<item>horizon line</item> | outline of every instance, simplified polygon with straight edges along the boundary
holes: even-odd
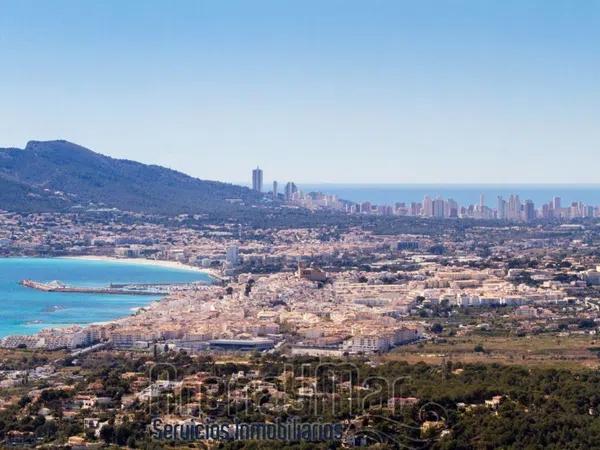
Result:
[[[306,181],[284,180],[268,180],[262,184],[266,186],[275,181],[282,183],[292,182],[299,186],[302,185],[316,186],[314,185],[329,186],[357,186],[368,187],[409,186],[482,186],[497,187],[508,186],[512,187],[516,186],[549,187],[600,187],[600,182],[508,182],[504,183],[498,182],[411,182],[407,183],[387,182],[356,182]],[[232,181],[228,183],[244,186],[251,186],[252,183],[247,181],[242,182],[238,181]]]

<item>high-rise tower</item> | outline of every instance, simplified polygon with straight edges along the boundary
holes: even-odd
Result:
[[[263,184],[263,171],[258,167],[252,171],[252,189],[258,192],[262,192]]]

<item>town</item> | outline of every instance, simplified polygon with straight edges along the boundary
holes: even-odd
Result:
[[[210,285],[191,284],[149,291],[131,289],[133,293],[163,293],[167,297],[107,325],[44,330],[37,336],[8,336],[1,341],[4,347],[73,348],[107,342],[116,346],[150,348],[156,342],[191,351],[218,347],[274,349],[286,349],[293,354],[318,355],[388,351],[397,345],[423,339],[427,336],[430,312],[445,307],[456,311],[466,308],[500,308],[520,318],[519,330],[546,319],[548,327],[558,319],[594,321],[597,317],[597,288],[600,284],[600,260],[597,256],[597,228],[594,222],[573,223],[549,221],[529,225],[518,222],[509,227],[494,222],[465,226],[461,223],[439,229],[433,225],[420,234],[381,234],[356,226],[344,226],[342,214],[339,227],[245,229],[235,224],[193,226],[187,218],[180,218],[182,225],[156,222],[125,213],[103,212],[99,218],[94,211],[87,223],[80,216],[48,213],[25,215],[2,213],[1,253],[5,256],[28,255],[65,256],[94,255],[100,257],[168,260],[204,269],[214,277]],[[56,286],[50,288],[77,290]]]
[[[6,424],[3,434],[7,446],[25,446],[58,440],[74,448],[93,448],[109,443],[153,449],[147,428],[155,407],[163,419],[181,426],[199,421],[208,427],[230,417],[267,419],[291,412],[307,420],[315,407],[349,411],[344,423],[343,445],[397,442],[371,436],[374,413],[398,423],[410,420],[410,428],[395,428],[395,439],[408,440],[414,445],[434,447],[452,438],[452,426],[476,413],[495,414],[502,408],[527,408],[511,394],[509,367],[516,364],[536,371],[598,369],[598,344],[600,269],[599,229],[594,219],[499,222],[495,220],[444,221],[444,227],[434,218],[381,217],[388,225],[353,222],[347,213],[338,213],[336,226],[325,226],[254,228],[238,223],[206,224],[201,217],[160,218],[112,210],[73,214],[51,213],[20,214],[4,212],[0,215],[2,256],[85,256],[168,261],[204,270],[211,275],[211,284],[191,283],[160,291],[164,296],[131,314],[103,324],[50,328],[31,335],[14,335],[1,338],[0,411],[36,420],[38,425]],[[493,384],[494,376],[486,373],[481,383],[493,383],[476,397],[465,392],[450,402],[432,393],[429,382],[446,388],[476,375],[477,364],[496,364],[508,384]],[[388,383],[403,374],[414,378],[421,364],[429,369],[419,382],[396,391],[379,389],[348,374],[349,367],[364,377],[384,375]],[[322,391],[321,364],[341,367],[335,391]],[[429,413],[417,421],[412,414],[436,398],[443,404],[444,415]],[[158,375],[151,371],[163,363],[176,372]],[[354,404],[336,406],[337,399],[349,397]],[[595,417],[597,405],[591,403],[585,413]],[[303,367],[316,372],[310,375],[301,373]]]
[[[0,0],[0,406],[0,449],[79,450],[419,450],[600,450],[600,279],[599,88],[600,2],[362,1],[38,1]]]

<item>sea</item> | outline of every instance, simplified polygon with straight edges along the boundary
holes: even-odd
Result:
[[[579,201],[591,206],[600,206],[600,184],[462,184],[338,184],[332,183],[310,184],[298,184],[299,189],[305,192],[321,192],[335,195],[339,198],[359,203],[368,201],[374,204],[381,204],[392,205],[397,202],[422,202],[426,194],[432,198],[441,197],[445,199],[452,198],[462,206],[467,206],[471,204],[479,204],[480,196],[483,195],[485,204],[491,207],[495,207],[497,203],[497,197],[501,196],[506,200],[512,194],[519,195],[521,201],[531,200],[537,205],[550,202],[555,197],[560,197],[563,207]]]
[[[63,258],[0,258],[0,338],[9,335],[28,335],[45,328],[62,327],[77,324],[82,325],[113,320],[133,313],[136,309],[161,298],[161,296],[151,296],[42,292],[19,285],[19,280],[28,279],[43,282],[50,282],[56,280],[75,286],[96,287],[106,286],[112,283],[166,283],[202,281],[209,283],[211,279],[208,274],[190,269],[136,263],[132,261],[88,260]]]

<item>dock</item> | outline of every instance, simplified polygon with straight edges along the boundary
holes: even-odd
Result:
[[[69,286],[57,281],[55,281],[48,283],[37,282],[33,280],[26,279],[20,281],[19,284],[26,287],[46,292],[78,293],[101,294],[124,295],[164,295],[168,293],[168,289],[163,288],[155,289],[159,286],[154,286],[154,289],[150,289],[151,285],[145,285],[148,287],[140,289],[126,287],[129,285],[122,285],[106,287],[79,287]]]

